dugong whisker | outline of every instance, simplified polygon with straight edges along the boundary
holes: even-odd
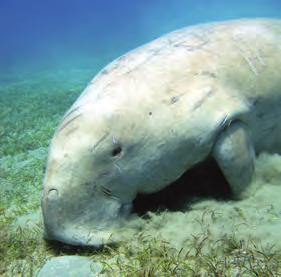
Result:
[[[112,199],[119,200],[119,197],[113,195],[111,190],[109,188],[102,186],[101,185],[101,189],[104,194]]]
[[[105,195],[110,196],[112,195],[112,191],[110,189],[103,186],[101,186],[102,191]]]

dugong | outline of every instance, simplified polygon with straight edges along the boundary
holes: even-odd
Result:
[[[195,165],[211,156],[216,161],[230,186],[234,198],[241,199],[249,194],[251,181],[254,171],[254,159],[261,151],[280,152],[281,146],[281,21],[265,19],[245,19],[192,26],[172,32],[130,52],[122,56],[107,66],[91,81],[78,99],[64,116],[52,140],[49,152],[42,196],[42,207],[46,238],[74,245],[87,245],[97,247],[109,242],[111,234],[130,215],[132,202],[138,193],[151,193],[159,191],[170,184]]]

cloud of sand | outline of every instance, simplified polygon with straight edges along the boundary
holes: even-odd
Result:
[[[150,213],[150,218],[145,220],[141,218],[137,217],[133,219],[124,226],[124,230],[115,236],[127,240],[132,240],[137,234],[142,233],[143,236],[160,237],[168,242],[173,246],[180,249],[186,241],[194,237],[203,235],[207,236],[209,241],[217,241],[221,239],[226,235],[233,235],[240,240],[250,240],[260,245],[275,245],[275,247],[281,249],[281,187],[281,156],[277,155],[261,154],[256,161],[256,175],[253,182],[252,191],[252,196],[244,200],[238,201],[219,201],[207,199],[203,199],[192,204],[190,209],[186,211],[155,213]]]

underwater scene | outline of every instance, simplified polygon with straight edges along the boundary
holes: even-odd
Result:
[[[281,88],[281,0],[224,1],[220,0],[122,0],[118,1],[110,0],[0,0],[0,276],[82,276],[188,276],[281,276]]]

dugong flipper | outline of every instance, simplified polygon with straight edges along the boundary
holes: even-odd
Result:
[[[230,185],[234,197],[239,199],[245,197],[247,192],[250,192],[248,187],[251,182],[254,170],[254,165],[255,153],[254,149],[253,144],[250,139],[249,132],[247,128],[244,123],[239,122],[235,122],[230,124],[227,128],[223,130],[217,139],[214,146],[212,153],[219,166]]]
[[[122,56],[103,69],[89,84],[81,95],[65,115],[54,136],[50,147],[42,197],[42,208],[46,234],[49,239],[58,240],[66,243],[99,246],[109,242],[112,234],[131,213],[133,202],[138,193],[146,194],[159,191],[177,180],[189,169],[213,156],[229,183],[235,198],[241,199],[253,191],[251,179],[253,175],[255,156],[263,151],[280,153],[281,147],[281,20],[253,19],[204,24],[177,30]]]

